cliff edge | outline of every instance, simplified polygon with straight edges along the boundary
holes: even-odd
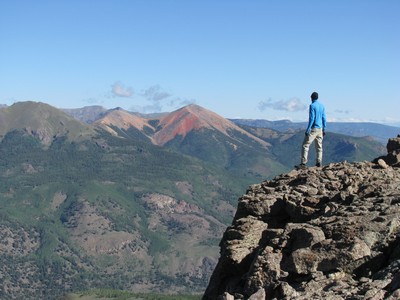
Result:
[[[203,299],[268,299],[400,299],[400,135],[396,138],[390,139],[387,145],[388,155],[369,162],[349,163],[345,162],[330,164],[321,168],[312,167],[305,170],[295,170],[260,184],[252,185],[239,200],[236,214],[231,225],[226,230],[220,243],[220,258],[211,278]]]

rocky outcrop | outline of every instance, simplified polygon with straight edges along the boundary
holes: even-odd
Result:
[[[374,162],[378,163],[385,168],[385,165],[390,165],[394,167],[400,167],[400,135],[397,136],[399,137],[389,139],[388,143],[387,144],[387,150],[388,154],[386,156],[376,159]]]
[[[237,211],[232,224],[226,231],[220,244],[220,258],[211,278],[203,299],[364,299],[400,299],[400,137],[388,140],[388,155],[373,162],[343,163],[330,164],[321,168],[312,167],[305,170],[294,170],[289,173],[250,187],[245,195],[239,199]]]

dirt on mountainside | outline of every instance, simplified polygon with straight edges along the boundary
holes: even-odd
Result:
[[[321,168],[312,167],[305,170],[296,170],[250,187],[245,195],[239,199],[237,211],[231,226],[228,227],[220,243],[220,258],[211,278],[203,299],[294,299],[400,299],[400,135],[396,138],[390,139],[387,146],[388,155],[377,159],[373,162],[344,163],[333,163]]]

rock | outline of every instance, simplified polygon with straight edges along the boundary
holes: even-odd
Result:
[[[388,140],[387,147],[387,151],[388,153],[399,152],[400,150],[400,135],[399,135],[395,138],[391,138]]]
[[[237,211],[231,226],[228,227],[221,241],[221,256],[202,299],[218,299],[225,294],[235,295],[235,299],[399,299],[400,292],[400,137],[388,141],[388,155],[371,162],[347,163],[332,163],[322,168],[310,168],[300,171],[292,171],[256,185],[252,185],[239,200]]]
[[[382,159],[379,159],[377,162],[380,167],[384,169],[388,168],[388,166],[386,162]]]
[[[235,300],[233,295],[229,295],[231,294],[225,292],[220,298],[220,300]]]
[[[264,289],[262,288],[260,289],[255,293],[248,298],[248,300],[265,300],[266,298],[266,294]]]
[[[282,281],[277,290],[278,294],[277,300],[278,299],[296,299],[298,296],[298,294],[294,288],[287,283],[288,282]]]
[[[378,163],[380,166],[379,160],[381,159],[385,161],[387,165],[393,166],[400,167],[400,136],[399,134],[396,138],[392,138],[388,140],[387,147],[387,152],[388,152],[387,156],[379,158],[377,158],[374,162]]]

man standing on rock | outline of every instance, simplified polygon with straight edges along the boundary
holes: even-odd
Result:
[[[308,126],[305,133],[305,137],[303,142],[301,156],[301,161],[300,165],[296,166],[298,169],[302,169],[306,168],[308,157],[309,147],[315,139],[315,146],[317,158],[316,159],[316,166],[320,168],[322,161],[322,154],[323,150],[322,146],[323,138],[325,134],[326,122],[325,107],[318,100],[318,93],[314,91],[311,95],[311,100],[312,102],[309,107],[309,117]]]

